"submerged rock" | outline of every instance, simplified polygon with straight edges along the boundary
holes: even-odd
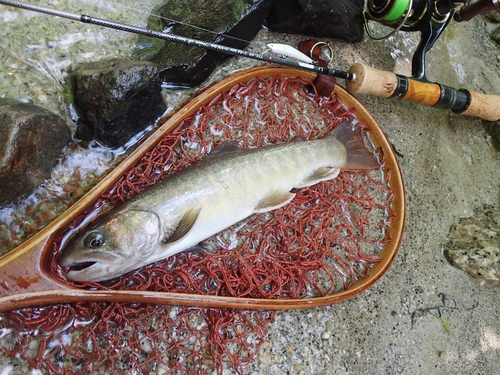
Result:
[[[245,48],[256,35],[261,28],[262,24],[270,9],[273,0],[189,0],[180,2],[171,0],[167,0],[151,11],[152,15],[148,21],[148,29],[166,32],[176,35],[213,43],[240,49]],[[175,86],[193,87],[201,84],[228,55],[200,48],[149,37],[141,36],[138,42],[138,48],[134,54],[135,59],[152,61],[158,64],[161,76],[164,81]],[[233,37],[227,39],[226,35]]]
[[[364,0],[282,0],[275,1],[269,15],[266,20],[266,25],[271,31],[301,34],[317,37],[334,38],[340,39],[350,42],[360,42],[363,38],[364,27],[362,17],[362,13],[364,5]]]
[[[161,81],[158,76],[156,65],[150,62],[141,62],[117,59],[82,64],[73,71],[69,77],[74,96],[74,104],[79,117],[76,137],[86,141],[93,139],[105,146],[112,147],[118,147],[123,145],[133,136],[156,121],[162,115],[166,107],[161,95]]]
[[[71,139],[71,131],[65,121],[60,117],[40,107],[30,104],[20,103],[14,100],[0,99],[0,205],[4,205],[12,202],[17,198],[29,193],[50,177],[51,170],[56,163],[57,157],[64,147]]]
[[[444,251],[444,255],[449,262],[454,266],[468,273],[473,276],[489,280],[500,280],[500,205],[486,205],[474,211],[472,217],[461,218],[451,226],[449,236],[449,241],[445,246]]]

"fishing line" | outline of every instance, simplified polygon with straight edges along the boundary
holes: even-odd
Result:
[[[333,59],[333,51],[330,45],[324,42],[319,42],[312,47],[309,56],[289,45],[278,43],[268,43],[256,42],[237,37],[205,28],[185,22],[163,16],[150,12],[145,11],[110,1],[103,1],[104,4],[110,4],[125,9],[147,15],[149,17],[154,17],[172,24],[167,26],[161,31],[168,32],[176,25],[180,25],[190,27],[196,30],[211,34],[217,37],[221,37],[244,43],[248,46],[255,46],[262,50],[266,50],[284,57],[290,57],[309,63],[314,63],[311,54],[314,47],[324,45],[329,49],[330,55],[329,63],[331,63]],[[89,5],[88,1],[85,2]]]
[[[149,17],[154,17],[171,23],[185,26],[193,28],[197,30],[212,34],[216,36],[220,36],[226,38],[241,42],[246,43],[250,45],[254,45],[268,49],[267,45],[263,43],[244,39],[233,36],[223,33],[218,32],[182,21],[160,15],[150,12],[131,7],[129,6],[111,1],[103,1],[100,3],[110,4],[126,10],[134,11]],[[89,3],[86,0],[85,3]]]
[[[55,9],[7,0],[0,0],[0,4],[60,17],[68,19],[123,31],[140,35],[148,36],[173,42],[206,49],[230,55],[239,56],[266,62],[314,72],[318,74],[324,74],[347,80],[355,78],[354,74],[347,72],[314,65],[310,63],[292,61],[281,57],[276,57],[266,54],[262,54],[234,48],[218,44],[206,42],[173,34],[164,33],[136,26],[129,25],[85,15],[81,15]]]

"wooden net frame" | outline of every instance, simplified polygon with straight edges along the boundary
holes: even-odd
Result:
[[[113,374],[127,373],[132,368],[140,373],[207,373],[229,367],[239,372],[256,355],[274,315],[267,311],[248,311],[249,308],[271,309],[298,308],[337,302],[358,294],[373,284],[389,269],[401,242],[405,212],[403,187],[399,167],[391,148],[378,124],[363,106],[338,86],[329,98],[322,98],[315,92],[311,74],[284,68],[260,68],[240,73],[206,90],[170,119],[102,182],[65,214],[25,245],[14,250],[12,256],[0,258],[0,273],[6,276],[28,257],[35,260],[39,278],[15,295],[0,296],[0,308],[19,308],[3,315],[2,324],[22,348],[20,355],[15,345],[3,347],[9,355],[19,355],[34,367],[46,369],[47,373],[83,374],[110,368]],[[57,262],[62,246],[88,215],[95,216],[103,213],[150,185],[200,159],[218,144],[227,140],[237,140],[242,147],[260,147],[270,143],[292,141],[295,137],[318,138],[328,133],[345,118],[355,115],[367,133],[367,144],[373,148],[381,164],[380,170],[371,171],[343,171],[336,179],[300,190],[290,205],[266,214],[255,215],[212,238],[218,249],[215,253],[185,252],[143,268],[118,279],[103,283],[72,283],[67,281]],[[22,308],[34,304],[64,302],[80,302],[37,309]],[[63,334],[70,338],[69,342],[53,344],[56,336]],[[36,329],[38,345],[30,345],[30,335]],[[191,307],[175,307],[164,303],[195,306]],[[159,305],[138,302],[163,303]]]

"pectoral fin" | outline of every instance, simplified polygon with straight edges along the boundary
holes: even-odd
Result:
[[[173,233],[169,236],[163,239],[162,245],[166,245],[177,241],[184,237],[191,229],[194,225],[198,217],[201,210],[201,206],[200,208],[192,208],[187,210],[179,222]]]
[[[302,181],[294,188],[300,188],[304,187],[311,186],[322,181],[330,180],[338,176],[340,169],[338,168],[321,167],[316,170],[313,174]]]
[[[253,213],[257,213],[266,212],[281,207],[289,203],[295,196],[295,194],[285,190],[281,189],[277,189],[277,190],[267,197],[261,200],[255,208]]]

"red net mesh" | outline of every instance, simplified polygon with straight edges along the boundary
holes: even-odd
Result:
[[[348,288],[357,280],[368,276],[371,266],[381,260],[378,254],[391,237],[389,227],[395,216],[390,207],[394,195],[388,183],[391,171],[384,166],[384,150],[375,150],[382,165],[377,171],[342,171],[336,179],[300,190],[289,205],[265,214],[255,215],[207,240],[206,245],[217,250],[213,252],[185,252],[153,264],[120,278],[103,283],[70,284],[78,288],[146,290],[261,298],[299,298],[325,296]],[[273,321],[273,313],[161,306],[106,304],[78,304],[26,310],[3,314],[3,326],[12,328],[12,341],[25,345],[20,355],[35,367],[43,367],[48,373],[84,374],[108,367],[111,374],[124,374],[131,369],[140,373],[206,373],[227,367],[239,371],[256,355],[266,332],[266,324]],[[246,84],[236,84],[229,92],[221,93],[178,126],[98,200],[86,215],[100,215],[150,185],[200,159],[217,145],[227,140],[236,140],[241,147],[259,147],[267,144],[290,141],[297,137],[312,139],[324,136],[353,111],[344,107],[335,94],[326,98],[319,97],[311,83],[300,79],[275,76],[268,79],[256,78]],[[65,281],[64,272],[57,263],[64,235],[54,242],[54,253],[49,266],[55,276]],[[33,349],[27,334],[36,328],[39,339]],[[75,219],[66,234],[76,231],[84,220],[84,216]],[[8,354],[15,355],[13,347],[4,347]]]
[[[275,313],[262,311],[240,311],[224,309],[186,308],[172,306],[83,303],[72,305],[62,305],[38,309],[25,309],[3,314],[2,325],[9,342],[1,347],[11,358],[20,358],[32,368],[41,369],[43,374],[85,375],[92,374],[204,374],[221,373],[225,367],[240,372],[255,357],[267,331],[267,324],[273,321]]]

